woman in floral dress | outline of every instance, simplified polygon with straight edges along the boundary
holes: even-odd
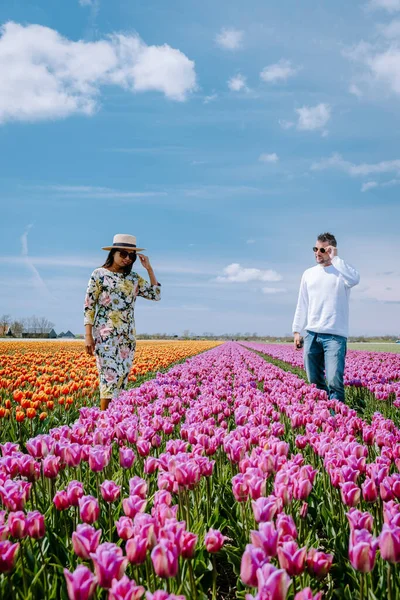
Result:
[[[138,253],[145,249],[136,247],[136,237],[125,234],[114,235],[113,245],[102,249],[110,251],[107,259],[103,266],[94,270],[89,281],[84,306],[85,339],[86,353],[95,354],[100,380],[100,408],[106,410],[111,399],[117,396],[120,390],[125,389],[133,361],[136,343],[136,334],[134,316],[134,309],[137,296],[156,301],[160,300],[161,288],[155,276],[148,257]],[[131,270],[138,256],[149,277],[150,283]]]

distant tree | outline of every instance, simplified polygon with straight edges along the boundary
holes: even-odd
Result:
[[[42,334],[50,333],[48,332],[56,325],[44,317],[40,317],[42,318],[37,319],[37,333]]]
[[[22,337],[22,334],[24,327],[22,320],[18,321],[19,320],[14,320],[11,324],[10,326],[13,334],[17,337]]]
[[[187,329],[183,331],[182,336],[184,339],[188,339],[190,337],[190,333],[188,329]]]
[[[3,314],[0,318],[0,335],[5,336],[11,323],[11,316],[8,314]]]

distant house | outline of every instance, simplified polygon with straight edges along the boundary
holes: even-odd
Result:
[[[62,338],[75,339],[75,335],[69,330],[65,333],[66,332],[61,332],[58,336],[58,338]]]
[[[50,333],[49,331],[48,337],[52,339],[56,339],[57,337],[57,335],[54,329],[51,329]]]

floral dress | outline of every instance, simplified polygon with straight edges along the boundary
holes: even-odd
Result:
[[[133,362],[136,343],[136,334],[134,316],[134,309],[137,296],[156,301],[160,300],[161,294],[161,285],[152,285],[133,271],[128,275],[117,273],[102,267],[94,270],[89,281],[84,306],[84,324],[93,324],[93,335],[95,342],[95,352],[100,381],[100,397],[105,399],[116,397],[121,389],[125,389]]]

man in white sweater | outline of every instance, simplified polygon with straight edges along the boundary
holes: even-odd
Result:
[[[316,244],[313,249],[317,265],[304,271],[301,281],[297,305],[293,323],[294,343],[296,349],[301,349],[301,334],[304,330],[304,362],[309,382],[326,391],[329,397],[344,401],[345,397],[343,381],[347,343],[350,289],[359,283],[360,277],[357,271],[338,256],[336,239],[331,233],[325,233],[318,236]]]

